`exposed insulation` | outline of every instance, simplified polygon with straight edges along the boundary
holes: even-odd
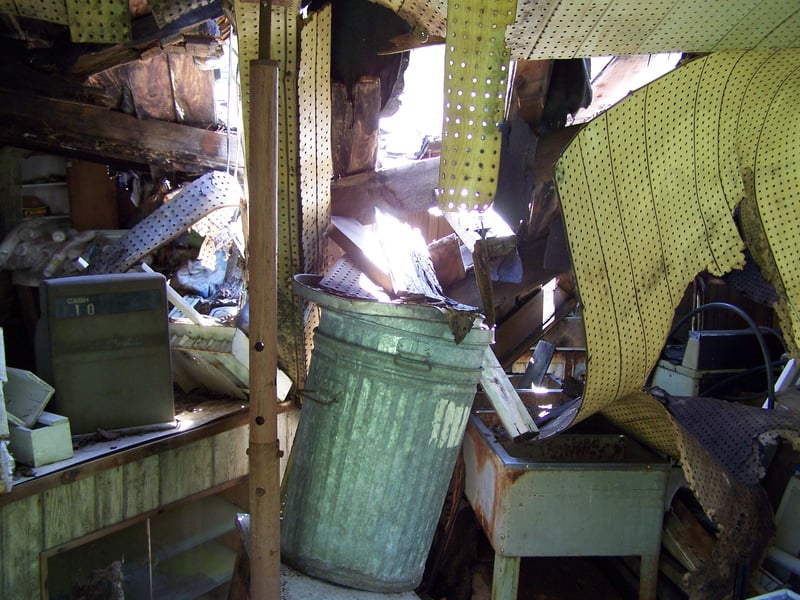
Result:
[[[506,38],[513,60],[561,59],[597,56],[646,54],[674,51],[701,53],[746,49],[791,47],[800,44],[800,5],[782,0],[710,0],[698,3],[692,0],[656,0],[648,2],[637,0],[519,0],[515,23],[506,30]]]

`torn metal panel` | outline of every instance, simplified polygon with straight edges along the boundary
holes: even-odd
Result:
[[[582,57],[645,54],[676,51],[700,53],[759,48],[783,48],[797,45],[800,28],[800,6],[784,0],[746,0],[732,4],[724,0],[714,0],[698,3],[691,0],[661,0],[645,3],[634,0],[615,0],[599,3],[588,0],[519,0],[515,20],[504,32],[513,60],[564,59]]]
[[[236,178],[224,172],[210,172],[185,186],[169,201],[129,230],[99,257],[90,267],[91,273],[106,273],[123,272],[142,260],[142,258],[157,248],[173,239],[212,212],[227,207],[239,207],[244,196]]]
[[[744,197],[742,220],[748,247],[790,312],[800,299],[800,287],[795,283],[796,255],[797,156],[793,142],[799,124],[788,104],[800,88],[800,49],[715,53],[690,62],[641,89],[584,127],[565,151],[556,168],[556,178],[585,326],[588,370],[578,421],[600,410],[623,429],[681,461],[687,481],[706,512],[719,523],[720,537],[713,559],[693,580],[699,597],[716,597],[712,591],[729,587],[736,573],[733,566],[758,559],[770,535],[770,512],[762,491],[750,483],[738,482],[724,462],[712,452],[714,444],[687,425],[694,417],[670,413],[671,407],[639,391],[660,356],[677,307],[687,287],[702,270],[719,275],[744,265],[744,243],[733,220],[734,211]],[[797,351],[793,315],[783,322],[788,345]],[[797,438],[798,424],[784,423],[783,432]],[[722,420],[710,437],[726,436]],[[745,448],[752,448],[750,441],[739,439]]]

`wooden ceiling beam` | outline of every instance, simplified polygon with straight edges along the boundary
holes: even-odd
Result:
[[[128,114],[78,103],[11,93],[0,89],[0,119],[3,123],[0,133],[0,144],[66,155],[72,155],[106,164],[118,163],[157,166],[167,171],[178,171],[186,173],[200,173],[210,170],[226,170],[228,163],[228,147],[234,153],[238,151],[238,143],[235,137],[229,140],[225,134],[163,121],[138,119]],[[235,153],[229,162],[236,163]]]

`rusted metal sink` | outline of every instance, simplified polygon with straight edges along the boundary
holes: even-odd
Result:
[[[517,444],[510,440],[498,440],[493,431],[494,414],[471,414],[463,445],[466,495],[495,551],[492,600],[516,600],[520,557],[539,556],[641,556],[639,599],[655,600],[662,526],[671,467],[668,461],[626,436],[610,434],[563,433],[547,439]]]

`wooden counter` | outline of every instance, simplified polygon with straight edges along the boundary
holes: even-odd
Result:
[[[235,403],[226,407],[197,406],[190,412],[180,412],[175,416],[181,424],[175,429],[92,444],[77,449],[72,459],[37,469],[17,479],[11,493],[0,497],[0,598],[40,598],[46,588],[46,557],[89,541],[155,514],[170,506],[219,491],[247,480],[248,415],[246,403]]]

